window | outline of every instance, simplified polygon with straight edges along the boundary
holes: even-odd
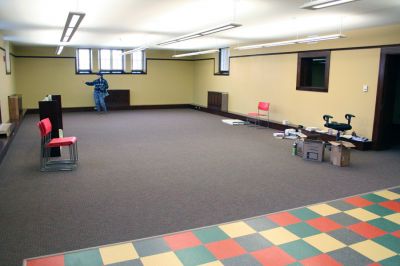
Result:
[[[103,72],[109,72],[122,73],[123,71],[123,67],[124,63],[123,59],[122,50],[104,49],[100,49],[100,54],[99,52],[100,60],[100,71]]]
[[[219,73],[222,74],[229,74],[229,47],[225,48],[223,48],[219,49]]]
[[[77,61],[76,59],[77,65],[77,72],[80,73],[90,73],[91,71],[91,64],[92,58],[91,53],[91,49],[77,49],[76,53],[77,55],[76,54]]]
[[[145,51],[143,50],[139,51],[136,51],[131,54],[132,64],[132,73],[145,73],[146,71],[146,66],[145,64],[146,60],[145,55]]]
[[[297,90],[315,91],[322,92],[328,92],[329,76],[330,55],[330,51],[325,51],[321,52],[311,52],[299,53],[298,58],[297,83]]]

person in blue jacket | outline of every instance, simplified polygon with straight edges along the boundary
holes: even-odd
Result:
[[[95,80],[92,82],[85,82],[86,85],[90,86],[94,86],[94,90],[93,94],[94,100],[96,106],[96,110],[99,112],[103,111],[107,113],[107,108],[105,102],[105,97],[108,96],[108,91],[107,93],[108,87],[108,81],[103,78],[103,74],[102,73],[98,73],[99,78]]]

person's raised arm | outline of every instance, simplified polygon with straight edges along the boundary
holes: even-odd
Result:
[[[85,82],[86,85],[90,86],[94,86],[94,82]]]

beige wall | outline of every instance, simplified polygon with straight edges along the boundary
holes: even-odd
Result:
[[[39,100],[48,94],[62,94],[62,99],[63,107],[80,107],[93,106],[93,102],[92,95],[93,87],[89,87],[84,84],[85,81],[92,81],[98,77],[94,75],[79,75],[75,74],[75,58],[54,58],[54,48],[21,47],[17,47],[16,51],[18,55],[30,56],[34,54],[35,58],[23,57],[16,58],[17,88],[18,93],[23,95],[24,108],[37,108]],[[147,75],[116,74],[104,75],[109,83],[110,89],[127,89],[131,90],[131,105],[188,104],[192,103],[193,99],[193,63],[188,61],[168,60],[148,60],[147,65]],[[74,52],[67,49],[61,56],[74,56]],[[40,58],[36,56],[53,56],[51,58]],[[155,53],[159,57],[161,52]],[[170,57],[168,52],[165,56]]]
[[[332,51],[331,56],[329,88],[328,93],[300,91],[296,91],[297,63],[297,51],[379,45],[400,44],[400,25],[390,26],[363,30],[346,33],[347,39],[328,41],[312,45],[295,45],[269,49],[258,49],[245,52],[231,49],[231,55],[236,56],[259,53],[267,55],[246,57],[234,57],[230,59],[231,72],[229,76],[220,76],[214,75],[214,64],[217,60],[204,60],[195,62],[194,103],[203,106],[207,105],[207,91],[229,92],[229,111],[234,113],[245,114],[256,110],[257,101],[271,101],[270,120],[280,122],[288,119],[291,123],[323,128],[322,115],[331,113],[335,121],[345,122],[344,114],[351,113],[357,117],[352,121],[353,128],[358,134],[371,138],[373,127],[380,55],[380,48],[342,50]],[[365,83],[369,88],[368,92],[362,92],[362,87]],[[292,52],[288,54],[268,55],[272,53],[283,53]]]
[[[0,98],[2,122],[5,123],[9,121],[8,97],[8,96],[16,93],[15,82],[15,59],[12,55],[10,58],[11,60],[11,74],[6,74],[5,63],[3,59],[5,55],[4,47],[3,37],[0,32],[0,48],[1,46],[0,55],[1,58],[0,63]],[[10,48],[12,52],[12,47],[10,47]]]

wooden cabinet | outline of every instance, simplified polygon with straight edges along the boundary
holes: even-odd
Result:
[[[11,122],[15,122],[19,121],[22,117],[22,95],[15,94],[13,95],[8,96],[9,110],[9,118]]]
[[[109,96],[105,97],[105,101],[108,109],[110,110],[129,109],[130,105],[130,90],[108,90]]]
[[[227,112],[228,110],[228,93],[221,92],[209,91],[208,94],[208,103],[207,107],[211,110],[216,111],[220,111]]]

